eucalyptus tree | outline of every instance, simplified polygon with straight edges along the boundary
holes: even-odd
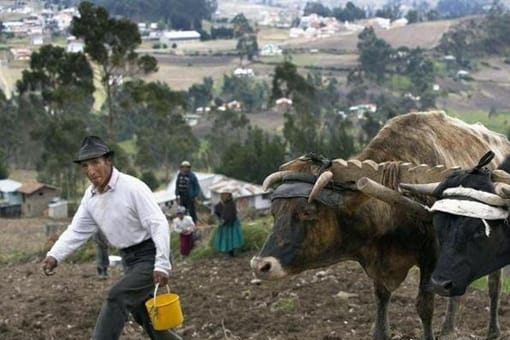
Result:
[[[18,113],[22,121],[30,119],[34,122],[30,125],[30,137],[42,147],[42,152],[37,165],[40,179],[59,186],[65,196],[72,196],[76,193],[77,169],[71,161],[75,156],[76,149],[87,132],[88,124],[92,118],[91,111],[94,101],[93,94],[94,90],[92,69],[84,54],[80,53],[68,53],[61,47],[45,45],[31,55],[30,67],[22,72],[22,77],[16,84],[18,95]]]
[[[140,80],[125,83],[123,101],[119,104],[125,107],[130,106],[132,118],[138,123],[134,131],[134,139],[138,150],[135,161],[143,172],[157,168],[165,169],[165,177],[169,178],[170,170],[197,150],[199,145],[184,117],[185,109],[187,103],[185,93],[171,90],[166,84],[158,82],[144,82]]]
[[[71,26],[71,33],[75,36],[84,40],[85,44],[84,52],[98,65],[101,76],[101,83],[106,93],[106,106],[108,117],[108,135],[110,140],[114,140],[115,121],[118,113],[114,111],[113,97],[115,92],[124,81],[140,75],[157,71],[157,62],[155,58],[149,55],[139,56],[135,50],[141,43],[141,38],[137,24],[125,18],[118,19],[111,17],[106,9],[100,6],[95,6],[90,2],[84,1],[79,4],[79,16],[74,17]]]

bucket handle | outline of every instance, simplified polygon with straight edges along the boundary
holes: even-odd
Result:
[[[160,282],[156,283],[153,297],[154,301],[153,306],[154,309],[156,306],[156,300],[157,292],[159,287],[159,283]],[[169,286],[168,284],[166,285],[167,291],[169,294],[170,292]]]

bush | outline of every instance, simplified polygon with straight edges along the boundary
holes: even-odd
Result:
[[[0,149],[0,179],[4,179],[8,178],[9,174],[8,166],[7,161],[5,157],[3,152]]]
[[[147,172],[143,172],[140,179],[149,186],[150,189],[153,190],[157,189],[159,186],[159,181],[155,175],[152,171],[145,171]]]
[[[88,241],[77,250],[70,255],[67,260],[73,263],[81,263],[95,261],[96,252],[95,248],[95,244],[93,240],[94,239],[89,239]]]
[[[242,222],[242,226],[244,239],[244,243],[241,249],[242,252],[256,251],[260,250],[267,238],[271,231],[272,226],[272,222],[270,217],[266,217],[264,218],[249,222]]]

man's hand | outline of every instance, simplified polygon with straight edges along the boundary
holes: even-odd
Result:
[[[154,284],[158,284],[161,286],[165,286],[168,284],[168,280],[169,278],[167,274],[163,272],[159,271],[155,271],[154,270],[153,275]]]
[[[48,276],[54,275],[55,273],[54,269],[56,268],[58,264],[57,260],[53,257],[51,256],[47,256],[43,262],[43,264],[42,268],[45,275]]]

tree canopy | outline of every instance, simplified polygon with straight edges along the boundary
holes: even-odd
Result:
[[[128,1],[108,0],[95,0],[95,3],[104,7],[112,14],[127,17],[137,21],[143,21],[162,22],[168,25],[168,28],[179,30],[186,30],[193,29],[198,30],[202,28],[202,20],[211,18],[211,15],[217,10],[217,0],[132,0]]]
[[[128,78],[141,73],[145,74],[157,71],[157,63],[154,57],[146,55],[141,57],[134,51],[141,43],[141,37],[136,23],[129,20],[112,18],[104,7],[96,6],[89,2],[85,1],[79,4],[80,17],[74,17],[71,26],[71,33],[85,42],[85,51],[90,57],[95,62],[100,66],[102,78],[101,82],[106,91],[106,98],[108,117],[108,133],[109,139],[114,139],[114,124],[116,117],[112,100],[114,93],[120,84]]]

